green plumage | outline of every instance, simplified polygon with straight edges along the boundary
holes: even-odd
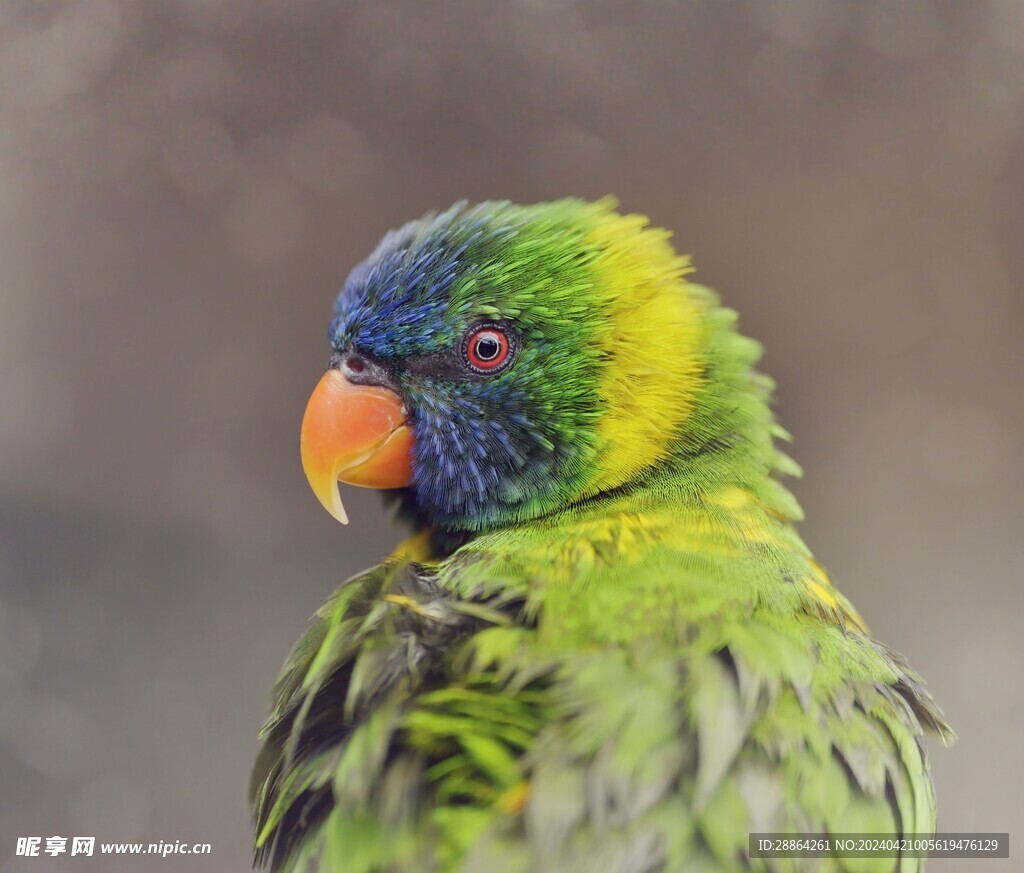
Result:
[[[684,281],[685,266],[657,233],[603,205],[566,201],[554,213],[496,204],[442,216],[465,231],[466,215],[499,215],[501,227],[542,229],[587,251],[594,289],[571,329],[549,313],[543,274],[514,303],[481,290],[487,317],[528,319],[541,341],[560,340],[581,397],[592,396],[592,410],[573,409],[577,432],[562,435],[588,447],[572,472],[577,491],[535,517],[508,516],[482,525],[440,523],[418,504],[415,486],[401,498],[423,532],[415,544],[344,584],[322,610],[285,665],[253,778],[258,857],[276,871],[556,873],[763,870],[918,870],[920,859],[750,861],[746,842],[750,831],[926,833],[935,830],[935,806],[922,732],[952,736],[917,676],[901,658],[870,637],[857,614],[816,563],[794,527],[800,508],[776,476],[799,471],[772,440],[784,436],[768,409],[771,382],[753,370],[761,350],[734,330],[735,316],[709,290]],[[565,395],[557,372],[515,372],[532,361],[528,352],[508,371],[536,402]],[[643,306],[672,306],[678,297],[683,314],[644,333]],[[498,246],[487,264],[466,265],[463,276],[539,268],[502,262]],[[645,391],[644,411],[627,411],[619,397]],[[673,422],[659,438],[648,430],[651,415]],[[648,462],[628,450],[639,439]],[[470,300],[464,281],[455,296]]]

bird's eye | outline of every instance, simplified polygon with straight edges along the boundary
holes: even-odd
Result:
[[[468,334],[465,343],[465,356],[469,365],[474,371],[484,373],[492,373],[500,369],[509,361],[511,346],[509,339],[505,332],[499,328],[492,326],[486,326],[475,329]]]

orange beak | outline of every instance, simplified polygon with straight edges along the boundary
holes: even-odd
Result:
[[[391,390],[379,386],[352,384],[337,369],[329,369],[315,387],[306,408],[301,429],[301,454],[303,469],[312,489],[323,506],[342,524],[348,521],[338,490],[338,480],[360,486],[386,489],[406,487],[412,480],[411,457],[413,436],[401,398]]]

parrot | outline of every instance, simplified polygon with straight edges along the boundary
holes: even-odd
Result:
[[[380,564],[341,583],[290,653],[274,690],[251,780],[256,862],[276,873],[679,873],[756,870],[917,871],[923,858],[761,858],[749,849],[750,834],[934,834],[937,808],[925,743],[928,733],[949,744],[955,737],[920,677],[903,657],[877,640],[796,531],[802,508],[781,480],[802,470],[779,446],[791,440],[772,412],[774,382],[757,369],[763,347],[739,332],[737,313],[692,277],[692,264],[647,217],[620,211],[617,201],[570,198],[531,205],[462,202],[391,231],[345,281],[329,322],[329,364],[307,403],[299,434],[303,470],[317,499],[338,522],[348,522],[338,483],[378,489],[409,535]]]

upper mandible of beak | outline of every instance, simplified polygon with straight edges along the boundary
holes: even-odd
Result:
[[[342,524],[348,521],[338,490],[338,481],[372,488],[398,488],[408,486],[412,479],[411,456],[413,435],[402,400],[393,390],[376,385],[354,384],[335,368],[327,371],[314,389],[306,408],[301,429],[301,454],[303,469],[312,489],[323,506]]]

